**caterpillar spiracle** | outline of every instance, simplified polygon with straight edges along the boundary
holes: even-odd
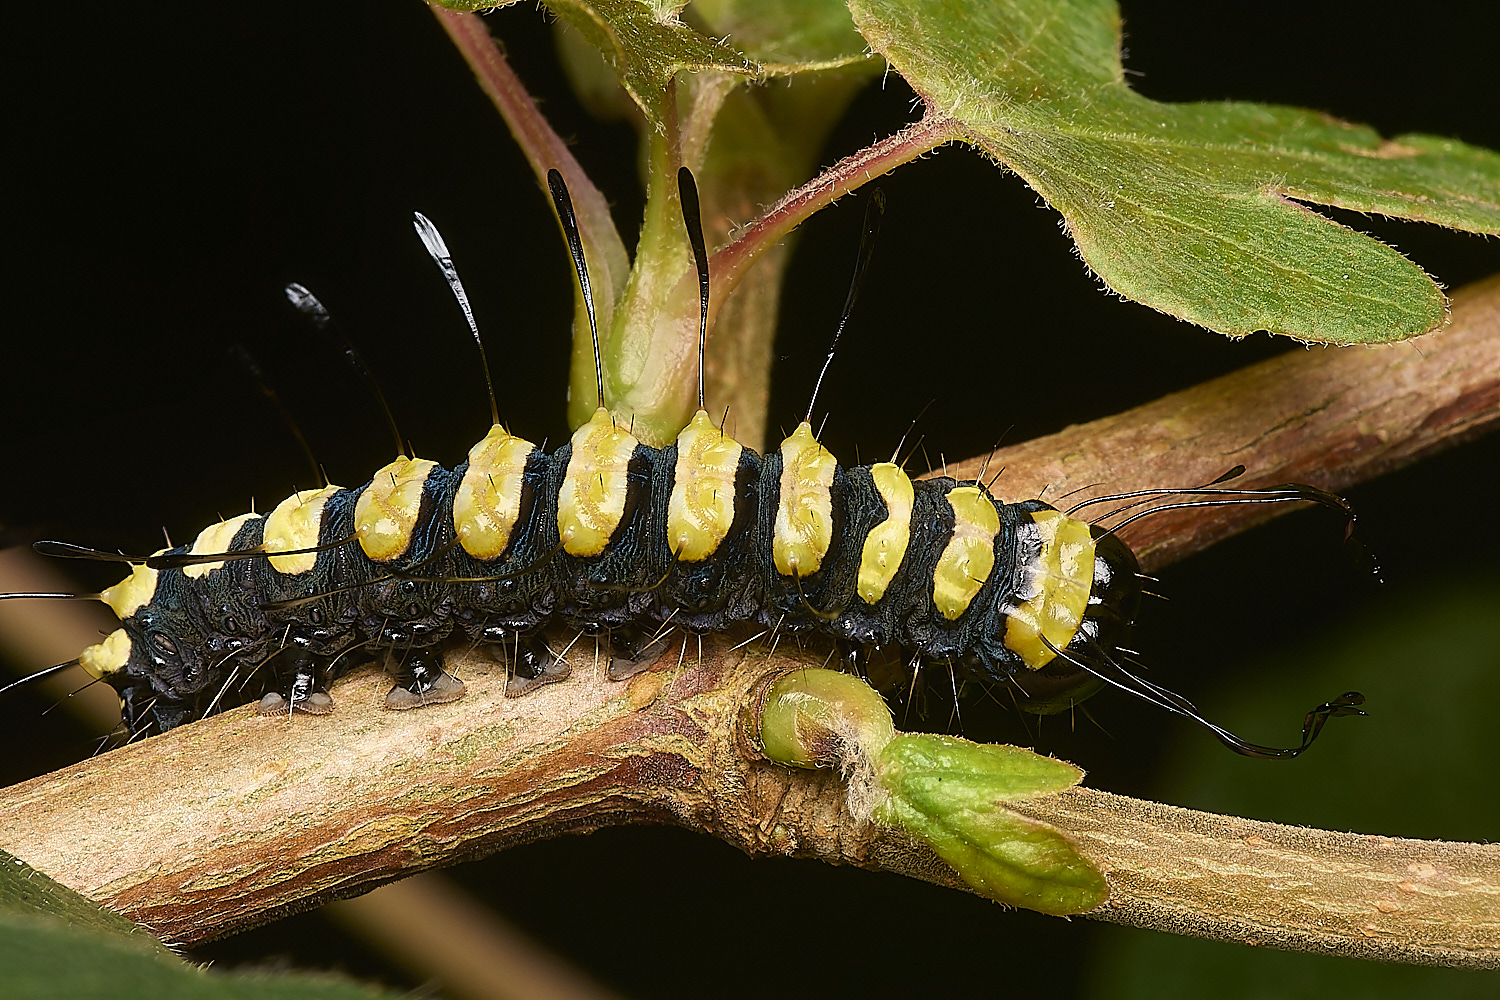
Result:
[[[401,453],[363,485],[296,491],[263,516],[252,512],[211,524],[188,545],[128,558],[58,542],[36,543],[46,555],[131,561],[130,576],[96,596],[119,616],[120,626],[75,662],[116,689],[131,735],[163,732],[259,694],[263,714],[332,712],[326,684],[364,657],[388,654],[400,671],[385,706],[399,711],[462,698],[465,685],[443,669],[444,645],[459,640],[513,655],[508,696],[566,677],[566,668],[540,638],[555,624],[604,636],[615,654],[612,676],[628,676],[675,630],[703,634],[746,623],[780,633],[819,633],[839,643],[854,662],[893,656],[914,669],[938,665],[955,678],[1007,683],[1022,708],[1042,714],[1063,710],[1108,684],[1205,725],[1232,750],[1257,757],[1300,754],[1332,715],[1357,713],[1362,697],[1351,692],[1308,713],[1300,746],[1280,750],[1251,744],[1203,719],[1188,701],[1129,672],[1119,658],[1142,594],[1137,560],[1115,530],[1034,499],[1004,503],[980,481],[910,477],[897,460],[849,467],[822,446],[807,419],[764,456],[734,441],[702,407],[701,346],[708,316],[708,271],[695,185],[685,167],[679,176],[684,219],[701,287],[699,409],[670,446],[645,446],[610,416],[599,377],[599,408],[565,445],[549,452],[503,427],[490,394],[496,422],[456,468]],[[1219,489],[1217,483],[1196,489],[1147,491],[1085,502],[1196,495],[1211,503],[1310,501],[1349,513],[1342,498],[1299,483],[1250,492]],[[558,172],[548,179],[593,324],[588,271],[569,195]],[[455,267],[436,227],[418,214],[417,231],[457,298],[477,342],[480,337]],[[864,238],[839,333],[847,322],[872,249],[883,203],[871,198]],[[301,285],[290,285],[288,298],[317,323],[328,322],[322,304]]]

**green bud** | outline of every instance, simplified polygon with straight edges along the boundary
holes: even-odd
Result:
[[[1058,915],[1084,912],[1103,902],[1110,893],[1103,875],[1062,832],[1004,809],[1003,802],[1059,792],[1079,783],[1084,773],[1073,765],[1015,747],[979,744],[944,736],[919,734],[897,736],[887,746],[876,764],[876,784],[887,794],[874,810],[875,821],[899,827],[930,845],[977,893],[1004,903]]]
[[[806,669],[785,675],[770,685],[761,711],[761,738],[766,757],[791,767],[839,769],[849,783],[850,814],[900,829],[926,843],[979,894],[1007,904],[1059,915],[1084,912],[1102,903],[1110,893],[1102,873],[1058,830],[1005,809],[1004,803],[1063,791],[1079,783],[1084,773],[1072,764],[1011,746],[983,745],[945,736],[896,733],[885,701],[858,677],[825,669]]]
[[[873,762],[895,735],[890,711],[881,696],[857,677],[832,670],[814,668],[789,673],[771,684],[762,708],[761,735],[765,756],[782,764],[806,768],[827,767],[848,769],[856,757]]]

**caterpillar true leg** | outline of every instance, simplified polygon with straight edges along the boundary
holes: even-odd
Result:
[[[412,650],[400,669],[401,680],[388,692],[384,704],[387,709],[404,710],[430,705],[451,702],[464,696],[466,688],[463,682],[445,671],[441,651],[431,647]]]
[[[319,676],[326,673],[327,666],[320,657],[301,649],[291,649],[285,658],[293,676],[288,698],[275,690],[265,693],[257,707],[258,712],[263,715],[291,714],[298,712],[316,715],[330,714],[334,709],[333,698],[319,685]]]
[[[630,625],[610,633],[611,654],[606,670],[606,676],[612,681],[624,681],[651,668],[669,651],[671,630],[649,630],[636,625]]]
[[[520,698],[539,688],[565,680],[571,675],[571,668],[565,659],[552,653],[538,633],[517,638],[516,655],[508,676],[505,691],[506,698]]]

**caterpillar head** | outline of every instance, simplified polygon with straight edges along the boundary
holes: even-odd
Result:
[[[176,700],[189,701],[222,681],[222,669],[215,669],[209,658],[207,641],[200,635],[183,633],[151,619],[156,616],[143,616],[148,620],[130,619],[101,643],[87,648],[79,656],[80,666],[93,677],[106,681],[122,692],[128,686]]]
[[[193,610],[191,591],[180,586],[177,571],[159,571],[140,563],[127,579],[99,596],[121,617],[121,626],[100,643],[82,651],[79,663],[89,675],[107,682],[123,695],[138,702],[155,697],[172,702],[191,702],[222,683],[224,658],[220,652],[223,643]]]

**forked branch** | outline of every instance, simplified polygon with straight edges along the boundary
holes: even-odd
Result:
[[[755,738],[757,685],[801,661],[714,638],[689,644],[627,683],[608,682],[589,654],[577,659],[572,678],[516,701],[503,698],[504,668],[483,660],[462,667],[471,692],[460,702],[405,714],[380,710],[387,683],[374,671],[351,675],[333,689],[340,710],[325,718],[266,719],[241,708],[0,792],[0,846],[92,899],[109,904],[173,941],[197,942],[411,874],[535,839],[627,822],[667,822],[710,833],[752,854],[798,856],[893,871],[957,887],[955,873],[905,838],[851,819],[837,775],[789,771],[759,758]],[[1017,807],[1070,833],[1109,876],[1112,897],[1094,917],[1179,933],[1369,958],[1483,967],[1500,966],[1500,847],[1328,833],[1203,814],[1082,789]],[[1367,478],[1494,426],[1500,418],[1500,277],[1459,293],[1452,327],[1421,342],[1367,350],[1291,354],[1108,420],[999,453],[1012,493],[1051,483],[1053,493],[1098,480],[1119,487],[1208,480],[1241,462],[1271,481],[1303,478],[1331,488]],[[1195,550],[1228,529],[1222,508],[1131,539],[1157,564]]]

